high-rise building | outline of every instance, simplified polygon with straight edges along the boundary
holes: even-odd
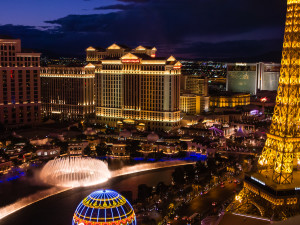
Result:
[[[18,126],[39,124],[40,120],[41,95],[40,82],[40,53],[34,53],[31,51],[22,51],[21,46],[21,39],[14,39],[7,37],[0,37],[0,123],[6,126]]]
[[[258,90],[264,91],[265,90],[272,91],[277,90],[280,72],[280,64],[276,63],[265,63],[261,62],[259,63],[229,63],[227,67],[227,71],[226,90],[233,92],[240,92],[249,93],[252,95],[256,95]]]
[[[181,63],[172,56],[168,58],[156,58],[156,48],[140,46],[132,50],[121,45],[113,44],[105,50],[101,50],[91,47],[87,48],[87,61],[94,62],[95,66],[95,102],[96,106],[95,110],[97,119],[100,122],[113,126],[120,124],[130,124],[143,125],[147,128],[153,130],[169,130],[180,126],[180,114],[179,107],[180,85]]]
[[[185,75],[181,76],[181,85],[180,106],[180,111],[184,113],[191,114],[200,114],[209,110],[208,84],[208,79],[209,78],[200,76],[192,75]]]
[[[257,64],[255,63],[229,63],[227,66],[227,78],[226,89],[227,91],[236,92],[249,93],[253,95],[257,94],[257,75],[258,71]]]
[[[279,79],[280,73],[280,69],[281,65],[278,63],[262,63],[262,62],[258,64],[258,89],[263,91],[264,90],[273,91],[277,90],[278,86]]]
[[[181,94],[180,97],[180,111],[184,113],[194,115],[198,115],[209,110],[209,100],[210,98],[206,96],[202,96],[193,94]]]
[[[52,118],[65,120],[70,119],[81,119],[94,114],[94,87],[95,65],[89,64],[84,67],[80,66],[62,66],[56,65],[45,67],[41,69],[42,104],[42,112],[44,116]]]
[[[203,96],[208,96],[208,79],[209,78],[200,76],[192,75],[184,75],[182,76],[181,77],[181,92],[184,93],[188,93]]]
[[[300,47],[299,49],[300,37],[300,30],[298,29],[300,22],[300,0],[287,0],[287,10],[285,31],[282,56],[280,76],[275,107],[272,122],[262,154],[259,159],[259,172],[245,175],[244,189],[236,196],[235,200],[228,209],[232,211],[249,214],[258,214],[264,217],[272,218],[272,220],[282,220],[300,213],[300,173],[299,169],[300,159],[300,153],[299,149],[300,143],[300,128],[299,124],[300,118],[300,101],[299,82],[300,76],[299,67]]]

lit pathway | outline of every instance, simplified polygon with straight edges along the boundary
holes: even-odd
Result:
[[[189,217],[195,213],[204,214],[211,212],[212,212],[218,208],[222,202],[226,201],[229,198],[234,195],[234,190],[238,193],[241,188],[242,188],[242,184],[238,184],[225,182],[225,187],[221,189],[220,185],[219,185],[211,190],[204,196],[200,196],[191,201],[187,206],[183,207],[179,215],[181,219],[184,215],[185,216]],[[185,221],[180,220],[176,221],[174,220],[171,224],[178,225],[186,225],[187,222]],[[212,205],[213,202],[217,202],[218,205],[217,205],[215,209]]]

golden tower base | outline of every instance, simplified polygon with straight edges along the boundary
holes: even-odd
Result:
[[[245,177],[244,186],[241,192],[236,196],[234,201],[229,205],[226,211],[231,212],[254,215],[264,217],[276,221],[284,220],[295,215],[300,214],[300,172],[294,172],[294,179],[298,182],[292,183],[294,184],[279,185],[273,182],[272,177],[272,171],[264,171],[261,173],[246,174]]]

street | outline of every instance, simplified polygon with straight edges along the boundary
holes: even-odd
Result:
[[[241,189],[243,184],[237,184],[233,182],[229,184],[226,180],[225,185],[223,189],[220,185],[212,189],[205,195],[203,195],[198,197],[193,200],[180,210],[179,216],[178,220],[171,220],[171,224],[178,225],[185,225],[187,224],[187,220],[182,220],[183,217],[189,217],[195,213],[199,213],[199,214],[204,216],[202,219],[207,215],[217,211],[217,210],[222,204],[225,201],[234,195],[235,195],[234,190],[237,194]],[[212,206],[213,201],[217,203],[216,206]]]

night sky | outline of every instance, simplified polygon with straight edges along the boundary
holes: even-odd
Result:
[[[38,50],[47,55],[59,56],[84,55],[84,49],[90,46],[97,46],[106,47],[113,43],[127,44],[131,47],[135,47],[140,44],[158,47],[158,55],[164,55],[173,54],[180,58],[188,58],[226,60],[232,59],[279,60],[281,52],[285,18],[286,0],[114,0],[6,0],[1,2],[0,25],[0,34],[10,35],[17,38],[21,38],[24,47]]]

